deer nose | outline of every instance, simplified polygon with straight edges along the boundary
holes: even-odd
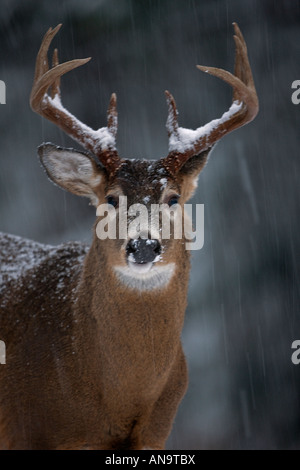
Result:
[[[149,263],[154,261],[157,256],[161,254],[161,246],[159,241],[155,239],[130,239],[127,244],[126,250],[127,254],[128,260],[140,264],[144,264]]]

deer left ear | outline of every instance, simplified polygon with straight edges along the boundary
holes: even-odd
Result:
[[[106,179],[105,170],[99,168],[91,156],[73,149],[68,149],[56,146],[50,143],[44,143],[38,147],[38,154],[41,162],[47,174],[51,181],[68,191],[74,194],[90,198],[92,204],[97,207],[99,203],[98,193],[101,185]]]
[[[209,155],[213,148],[211,148],[201,153],[200,154],[192,157],[184,164],[180,170],[178,175],[182,181],[181,192],[181,196],[182,200],[186,201],[192,197],[197,186],[198,182],[198,176],[205,166],[208,160]]]

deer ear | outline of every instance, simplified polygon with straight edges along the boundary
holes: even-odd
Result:
[[[181,196],[184,201],[186,201],[192,197],[197,186],[198,182],[198,176],[205,166],[208,160],[209,155],[213,148],[211,148],[201,153],[198,155],[194,156],[188,160],[182,167],[179,172],[179,176],[181,176],[182,181]]]
[[[105,178],[105,171],[98,167],[95,161],[88,155],[69,148],[64,148],[56,146],[50,143],[45,143],[38,147],[38,154],[41,162],[47,174],[51,181],[68,191],[74,194],[81,196],[89,197],[92,203],[96,208],[99,203],[98,196],[96,191],[100,184]]]

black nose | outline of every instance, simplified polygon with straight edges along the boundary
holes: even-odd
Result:
[[[143,264],[153,262],[157,256],[161,253],[161,246],[159,241],[155,239],[154,240],[150,239],[130,239],[127,245],[126,249],[128,260],[135,262],[139,264]]]

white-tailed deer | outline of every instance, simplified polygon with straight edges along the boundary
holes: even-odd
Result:
[[[149,238],[98,239],[95,224],[93,241],[90,247],[71,242],[57,247],[47,246],[13,236],[1,234],[0,338],[6,346],[6,364],[0,364],[0,449],[162,449],[170,432],[175,413],[187,387],[187,369],[180,339],[185,312],[190,265],[188,252],[182,239],[162,240],[159,230],[154,237],[150,227]],[[129,207],[135,203],[150,204],[184,205],[194,192],[198,175],[206,163],[210,150],[221,137],[253,120],[258,111],[258,101],[247,55],[246,45],[238,26],[234,23],[236,50],[235,75],[220,69],[198,66],[202,70],[222,79],[233,87],[233,105],[221,118],[193,131],[178,126],[175,102],[170,93],[166,92],[169,111],[167,125],[169,136],[169,155],[158,161],[141,161],[120,159],[115,144],[117,125],[116,96],[112,95],[109,106],[107,126],[95,131],[80,122],[62,106],[60,98],[60,76],[85,63],[90,59],[73,60],[59,65],[55,49],[52,68],[48,69],[47,55],[50,44],[60,25],[46,33],[38,54],[30,103],[33,110],[53,122],[85,147],[87,154],[48,143],[42,144],[37,152],[48,175],[53,182],[72,193],[90,198],[95,207],[106,203],[114,208],[117,219],[119,196],[127,196]]]

